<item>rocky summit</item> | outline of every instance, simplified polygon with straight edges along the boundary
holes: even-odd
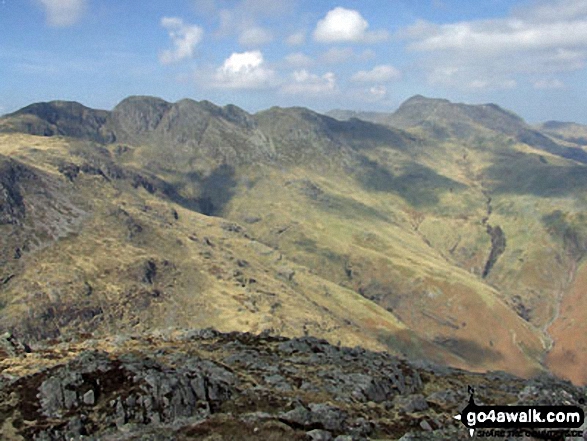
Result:
[[[527,381],[503,373],[475,374],[426,363],[415,363],[381,352],[373,352],[357,347],[341,347],[313,337],[288,338],[244,333],[221,333],[210,329],[198,330],[170,329],[147,334],[120,335],[97,339],[89,335],[71,339],[40,343],[29,346],[6,334],[0,340],[0,405],[2,440],[220,440],[403,440],[470,440],[467,428],[453,418],[467,405],[470,387],[474,389],[477,404],[576,405],[585,401],[586,390],[546,375]]]

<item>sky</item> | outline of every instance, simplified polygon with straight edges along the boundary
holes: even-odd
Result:
[[[128,95],[154,95],[172,102],[185,98],[208,100],[220,105],[235,104],[252,113],[276,106],[303,106],[321,112],[336,108],[390,112],[414,94],[472,104],[494,102],[517,113],[531,123],[553,120],[587,123],[587,0],[211,0],[0,0],[0,114],[11,112],[36,101],[73,100],[94,108],[111,109]]]

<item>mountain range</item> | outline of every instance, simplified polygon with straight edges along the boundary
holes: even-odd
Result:
[[[212,327],[224,332],[233,331],[326,338],[330,343],[371,349],[480,372],[500,370],[527,377],[548,371],[579,384],[587,384],[587,340],[576,337],[587,334],[586,198],[587,176],[586,126],[551,121],[535,127],[495,104],[471,105],[415,96],[391,113],[332,111],[327,116],[304,108],[272,108],[253,115],[233,105],[221,107],[206,101],[182,100],[172,104],[157,97],[128,97],[110,111],[90,109],[78,103],[59,101],[33,104],[0,118],[0,330],[31,342],[89,333],[98,336],[172,328]]]

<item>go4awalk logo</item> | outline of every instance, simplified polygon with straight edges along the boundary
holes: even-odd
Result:
[[[519,405],[513,406],[493,406],[477,405],[474,400],[474,389],[469,387],[470,398],[468,404],[459,415],[455,415],[454,418],[461,421],[469,430],[471,437],[475,435],[475,429],[510,429],[509,435],[516,429],[569,429],[578,428],[584,423],[584,411],[578,406],[523,406]]]

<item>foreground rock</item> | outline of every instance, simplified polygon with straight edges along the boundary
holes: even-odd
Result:
[[[292,339],[236,333],[224,334],[211,330],[196,331],[172,331],[142,336],[119,336],[102,339],[84,339],[30,347],[17,344],[11,336],[3,336],[10,346],[27,349],[0,352],[0,433],[2,439],[51,440],[222,440],[308,440],[423,439],[469,439],[465,428],[451,418],[466,405],[468,385],[476,388],[478,401],[488,404],[576,404],[584,402],[586,390],[549,377],[526,381],[504,374],[475,374],[443,368],[413,364],[384,353],[376,353],[357,348],[340,348],[311,337]]]

